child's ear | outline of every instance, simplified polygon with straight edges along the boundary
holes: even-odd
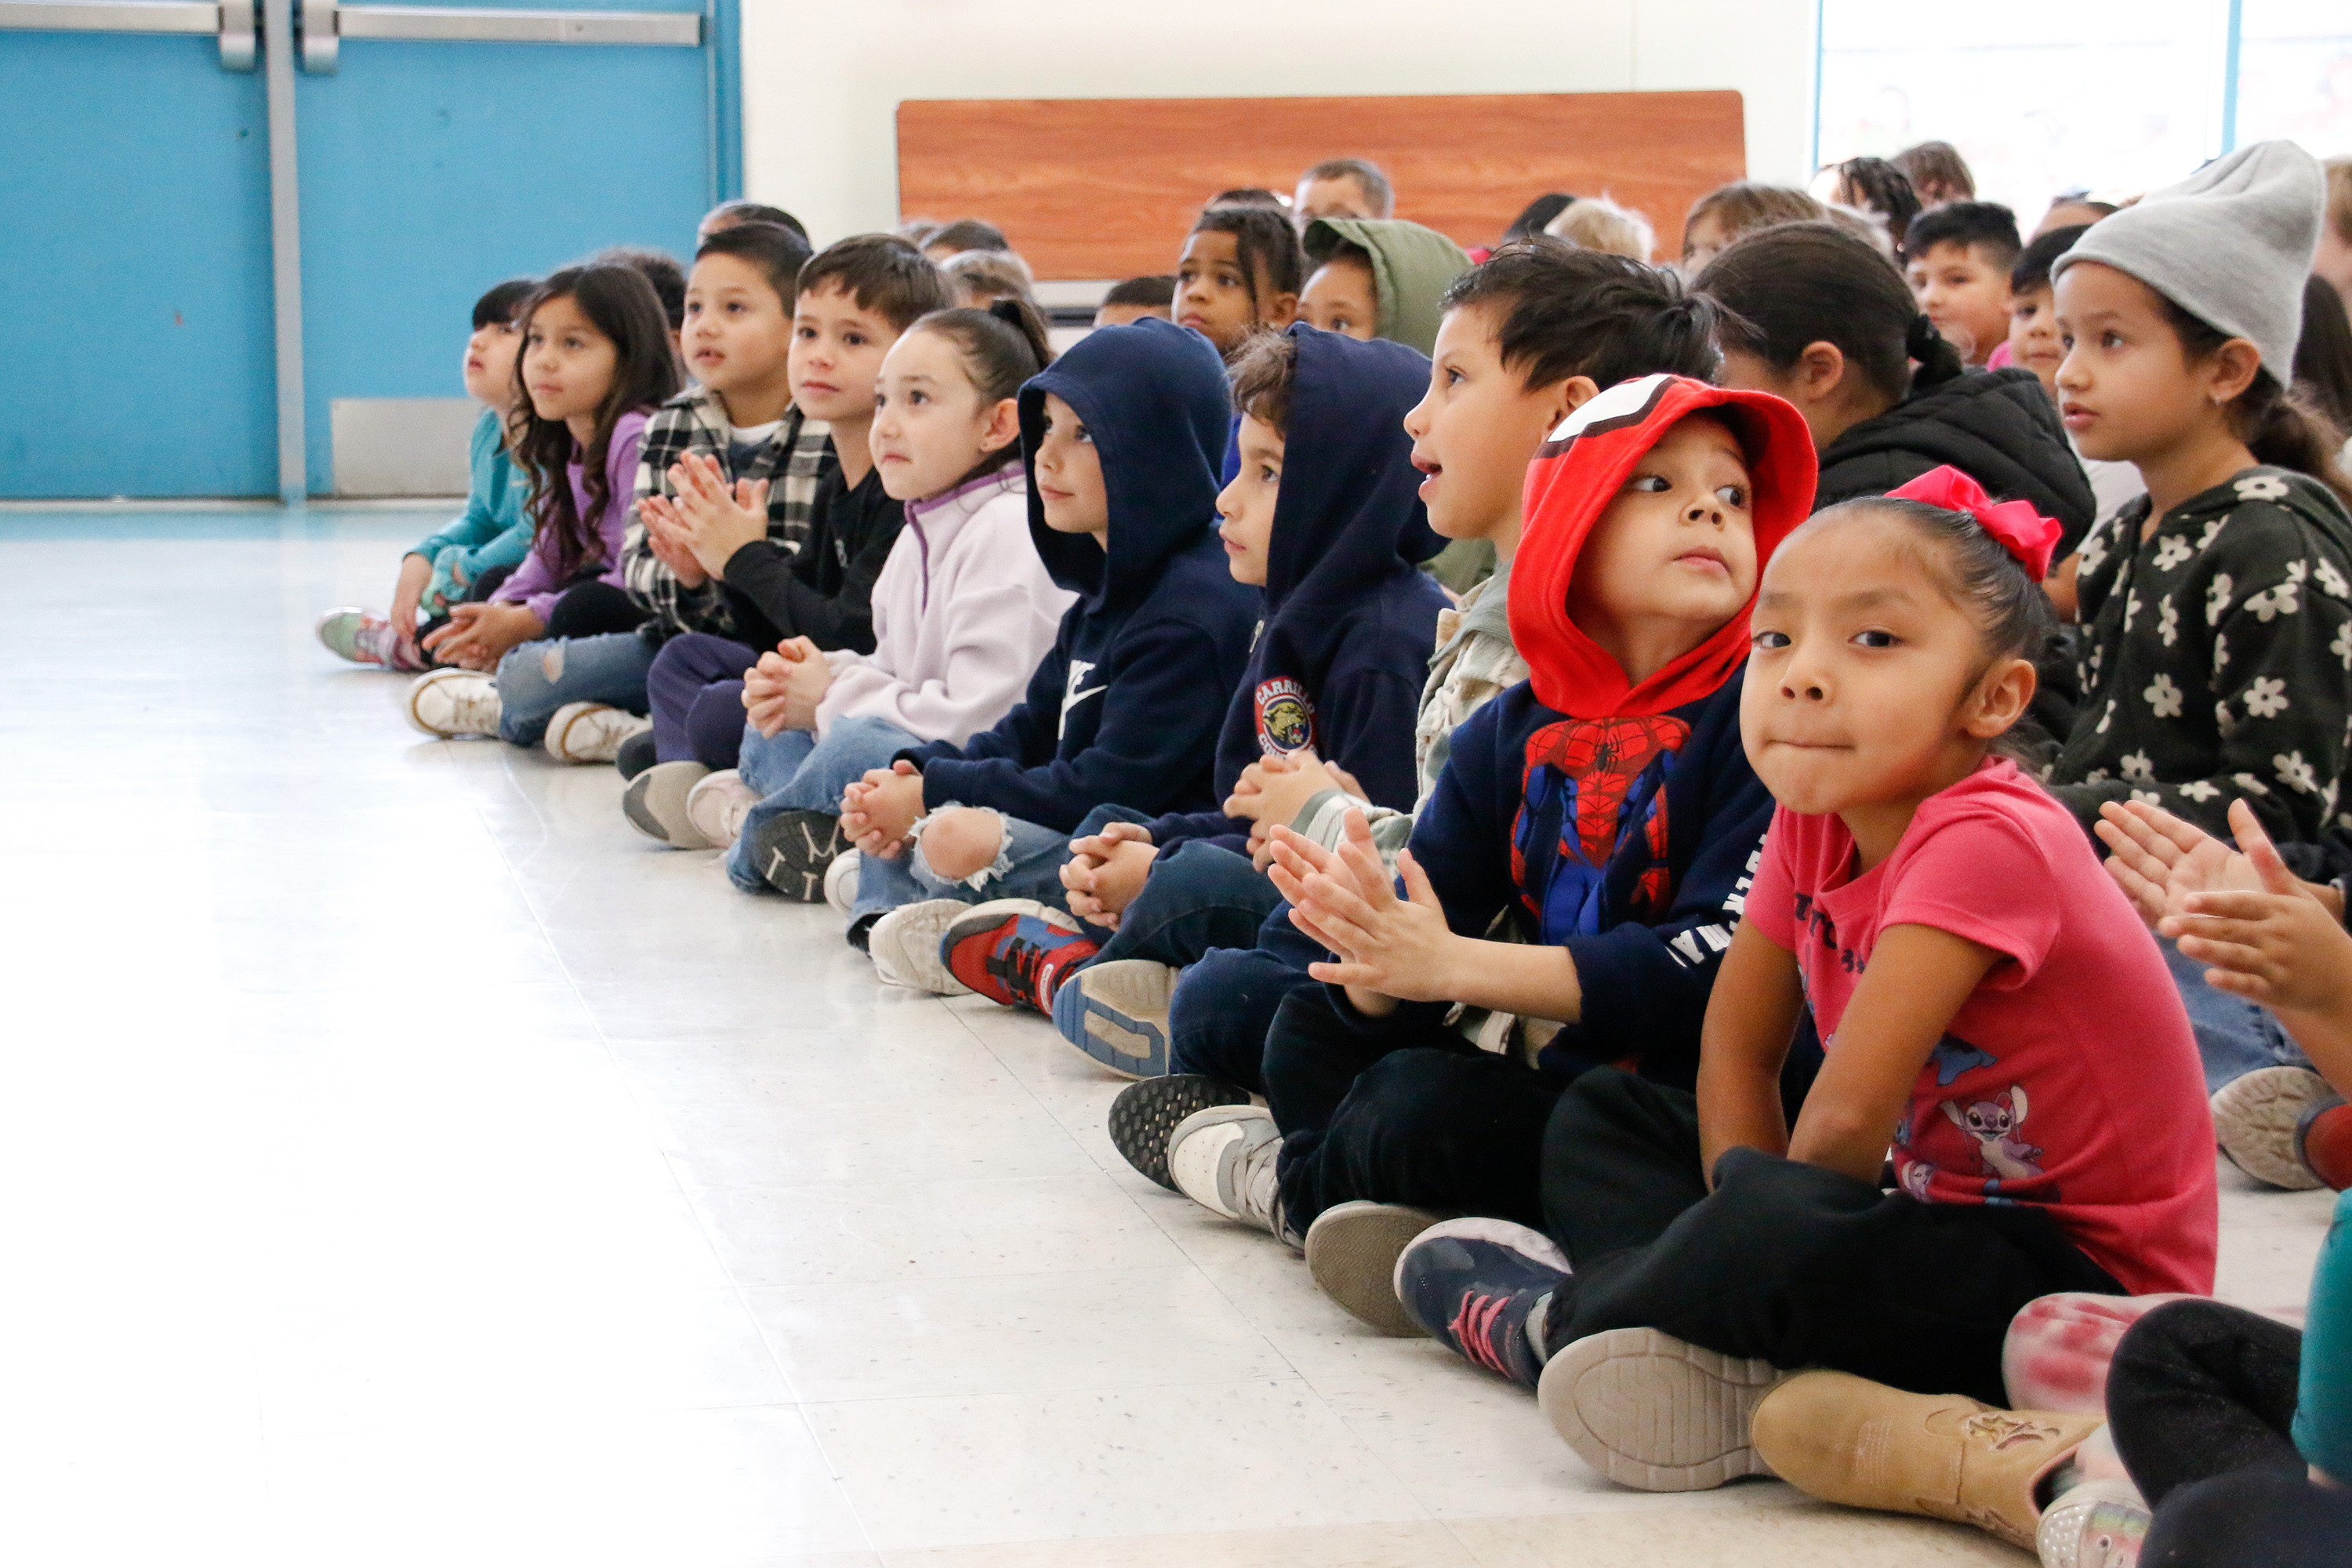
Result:
[[[1808,344],[1801,353],[1792,370],[1798,384],[1809,397],[1815,399],[1826,398],[1836,392],[1843,384],[1847,364],[1843,351],[1834,342],[1817,341]]]
[[[2038,687],[2038,675],[2032,661],[2019,658],[2003,661],[1986,672],[1974,693],[1974,710],[1964,721],[1964,731],[1974,738],[1990,741],[2014,726],[2025,715]]]
[[[2260,351],[2249,340],[2233,337],[2215,351],[2205,365],[2209,395],[2217,406],[2231,402],[2246,391],[2261,369]]]
[[[1591,377],[1580,374],[1568,377],[1539,395],[1546,399],[1545,426],[1547,432],[1556,427],[1570,414],[1601,390]]]
[[[998,401],[987,414],[981,434],[983,451],[997,451],[1008,446],[1017,447],[1020,440],[1020,427],[1017,398],[1005,398]]]
[[[1298,317],[1299,295],[1295,292],[1281,292],[1274,295],[1262,315],[1263,321],[1277,331],[1286,330]]]

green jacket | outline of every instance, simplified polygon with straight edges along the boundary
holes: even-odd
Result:
[[[1318,266],[1344,241],[1368,252],[1378,298],[1378,337],[1404,343],[1425,354],[1432,353],[1440,319],[1439,300],[1451,282],[1472,265],[1466,252],[1447,237],[1419,224],[1402,220],[1322,218],[1309,223],[1303,237],[1308,257]]]

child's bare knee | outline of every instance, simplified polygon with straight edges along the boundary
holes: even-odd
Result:
[[[1004,835],[1003,821],[994,811],[956,805],[939,813],[924,830],[921,840],[922,852],[932,871],[945,881],[963,881],[992,867],[1000,855]]]

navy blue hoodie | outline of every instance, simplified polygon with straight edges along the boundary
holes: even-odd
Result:
[[[1230,395],[1222,360],[1202,334],[1151,318],[1094,331],[1023,387],[1018,398],[1033,541],[1055,582],[1079,595],[1017,707],[961,748],[941,741],[903,752],[922,768],[926,811],[954,802],[986,807],[1053,829],[1070,832],[1097,805],[1117,803],[1142,812],[1196,811],[1212,805],[1211,739],[1246,661],[1259,595],[1233,579],[1214,528],[1215,468],[1224,441]],[[1045,525],[1034,462],[1049,393],[1064,399],[1086,427],[1100,458],[1108,506],[1108,552],[1091,535],[1057,533]]]
[[[1218,737],[1215,764],[1216,799],[1221,805],[1245,767],[1264,755],[1308,748],[1355,775],[1375,804],[1410,811],[1416,800],[1415,723],[1445,594],[1417,567],[1444,543],[1429,527],[1402,420],[1427,391],[1430,361],[1415,350],[1387,341],[1361,342],[1298,323],[1288,331],[1297,348],[1280,482],[1269,544],[1263,626]],[[1162,816],[1149,825],[1156,846],[1207,837],[1243,850],[1251,824],[1215,811]]]

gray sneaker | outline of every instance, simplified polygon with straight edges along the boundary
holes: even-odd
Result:
[[[644,836],[679,849],[709,848],[709,842],[692,824],[686,805],[691,790],[709,772],[703,764],[690,760],[655,764],[628,780],[621,802],[625,820]]]
[[[2309,1190],[2323,1184],[2296,1152],[2296,1130],[2306,1110],[2333,1094],[2326,1079],[2308,1068],[2283,1066],[2258,1069],[2232,1080],[2213,1094],[2210,1103],[2217,1141],[2223,1154],[2246,1173],[2271,1186],[2290,1190]]]
[[[1174,1130],[1193,1114],[1214,1106],[1248,1105],[1251,1097],[1245,1089],[1202,1074],[1173,1073],[1132,1082],[1115,1098],[1108,1113],[1108,1129],[1115,1148],[1139,1172],[1167,1190],[1179,1191],[1169,1171],[1168,1152]]]
[[[1193,1114],[1178,1125],[1169,1140],[1168,1167],[1178,1191],[1223,1216],[1262,1228],[1297,1248],[1301,1244],[1288,1230],[1282,1217],[1276,1167],[1283,1140],[1267,1109],[1252,1105],[1214,1107]]]

